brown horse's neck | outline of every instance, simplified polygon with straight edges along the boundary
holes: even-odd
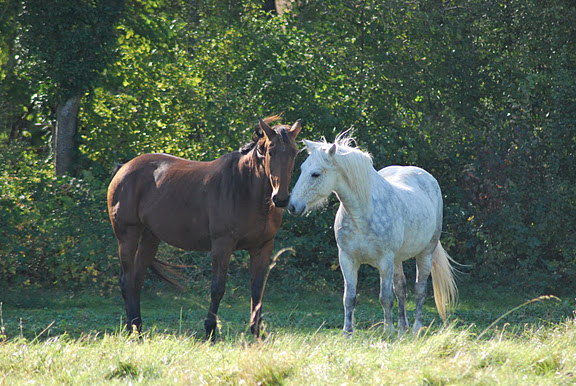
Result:
[[[268,177],[266,176],[265,169],[264,161],[259,159],[256,154],[256,150],[254,149],[249,152],[245,154],[242,154],[238,161],[238,167],[242,176],[252,175],[259,179],[268,180]]]
[[[239,173],[242,179],[241,183],[251,187],[252,193],[256,193],[260,192],[263,196],[261,202],[266,203],[266,206],[273,206],[271,203],[272,188],[269,176],[267,176],[265,169],[264,160],[258,157],[254,148],[253,150],[241,156],[238,161],[238,165]]]

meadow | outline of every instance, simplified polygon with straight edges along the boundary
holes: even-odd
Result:
[[[424,320],[428,327],[421,337],[386,337],[381,326],[382,313],[377,297],[377,287],[369,274],[359,288],[355,336],[348,340],[340,333],[343,320],[340,283],[299,285],[291,289],[272,275],[264,301],[265,339],[257,342],[248,331],[249,300],[246,277],[231,277],[220,311],[220,333],[216,344],[203,340],[203,322],[208,302],[208,280],[193,283],[189,291],[181,292],[156,282],[148,282],[143,298],[144,333],[138,338],[125,334],[122,330],[124,311],[120,294],[73,293],[56,291],[3,292],[0,349],[0,384],[264,384],[268,385],[291,384],[571,384],[576,381],[576,327],[573,298],[537,297],[527,298],[518,293],[484,284],[461,286],[461,300],[448,325],[442,326],[431,298],[426,303]]]
[[[576,188],[576,125],[576,1],[385,1],[331,0],[291,1],[292,12],[276,12],[273,1],[185,1],[181,0],[95,1],[22,1],[2,1],[0,16],[0,386],[15,384],[315,384],[576,384],[576,355],[574,287],[576,280]],[[337,206],[334,200],[322,214],[297,219],[287,216],[276,238],[278,247],[292,247],[298,254],[272,271],[263,305],[266,339],[257,342],[248,332],[249,308],[247,263],[233,261],[227,288],[220,310],[219,339],[213,344],[205,343],[203,324],[209,300],[209,260],[185,252],[170,260],[196,266],[189,290],[183,293],[150,279],[143,297],[144,334],[138,339],[123,332],[124,306],[117,283],[118,257],[106,207],[106,190],[114,167],[144,153],[161,152],[196,160],[213,160],[248,143],[258,118],[282,113],[284,123],[303,119],[302,139],[333,139],[339,132],[352,128],[359,147],[372,153],[375,166],[418,165],[434,174],[445,196],[443,244],[455,259],[471,269],[458,280],[461,302],[444,327],[430,297],[426,302],[422,337],[385,337],[376,276],[365,270],[360,285],[354,338],[343,339],[342,279],[338,269],[332,224]],[[301,152],[294,178],[306,154]]]

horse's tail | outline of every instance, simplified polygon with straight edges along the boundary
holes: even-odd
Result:
[[[185,290],[186,286],[181,282],[186,282],[190,280],[181,272],[177,269],[185,268],[189,268],[189,266],[169,263],[154,258],[151,266],[150,267],[152,271],[156,274],[163,280],[176,287],[181,290]]]
[[[450,262],[455,263],[455,262],[444,249],[439,241],[433,253],[433,258],[431,272],[434,295],[436,306],[439,314],[443,321],[446,321],[448,311],[453,309],[456,304],[458,296],[458,291],[454,277],[454,269]]]

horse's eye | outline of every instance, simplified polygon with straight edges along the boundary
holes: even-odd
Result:
[[[262,150],[260,146],[258,146],[256,150],[257,156],[260,158],[264,158],[265,156],[262,152]]]
[[[318,172],[314,172],[310,175],[314,178],[316,178],[320,176],[320,173]]]

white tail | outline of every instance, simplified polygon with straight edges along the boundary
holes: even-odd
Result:
[[[431,271],[432,281],[435,301],[438,312],[443,321],[446,321],[448,311],[454,308],[458,297],[458,290],[453,276],[454,269],[451,264],[451,262],[455,262],[444,249],[439,241],[433,253],[433,259]]]

